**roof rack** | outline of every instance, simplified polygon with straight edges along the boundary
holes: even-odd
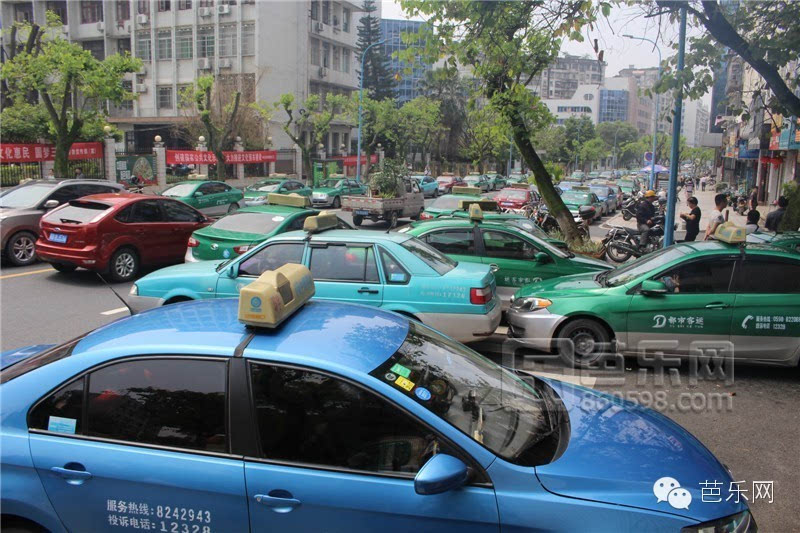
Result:
[[[512,183],[514,184],[510,184],[510,188],[519,189],[528,189],[529,185],[528,183]]]

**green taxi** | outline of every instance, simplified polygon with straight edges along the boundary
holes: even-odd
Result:
[[[768,244],[794,252],[800,252],[800,231],[792,231],[779,233],[763,232],[759,232],[748,234],[745,240],[749,243],[755,243]]]
[[[572,254],[504,220],[483,220],[482,212],[480,217],[464,218],[441,218],[425,222],[420,222],[404,227],[400,231],[416,237],[457,261],[461,261],[488,264],[494,269],[498,287],[497,291],[505,308],[510,304],[511,298],[520,287],[534,282],[571,274],[604,271],[612,268],[607,263],[597,260]]]
[[[337,209],[341,207],[341,201],[343,196],[358,196],[366,194],[367,190],[366,186],[352,179],[341,177],[336,177],[323,180],[319,187],[315,187],[312,191],[311,198],[312,204],[316,207],[330,207]]]
[[[267,198],[270,193],[285,194],[295,194],[310,198],[312,195],[312,189],[306,186],[301,182],[296,179],[280,175],[276,176],[260,180],[244,189],[244,200],[247,206],[263,205],[267,203]]]
[[[446,216],[452,216],[453,213],[461,209],[462,201],[479,201],[482,199],[480,195],[481,189],[474,187],[462,187],[456,186],[452,188],[452,194],[441,196],[433,201],[430,205],[427,206],[420,216],[420,220],[428,220]]]
[[[585,206],[590,206],[594,207],[596,212],[595,219],[599,219],[604,211],[604,204],[587,186],[577,186],[565,191],[564,191],[561,197],[564,203],[576,221],[580,221],[579,212],[580,207]]]
[[[161,192],[161,196],[177,199],[209,216],[218,216],[233,212],[243,206],[243,192],[219,181],[188,180],[173,185]]]
[[[505,177],[498,173],[494,172],[492,173],[487,173],[486,176],[489,182],[489,186],[491,190],[499,190],[506,187],[508,183]]]
[[[727,243],[716,240],[676,244],[609,271],[574,275],[528,285],[518,290],[507,314],[510,335],[527,347],[559,353],[566,364],[585,367],[598,363],[610,354],[635,355],[653,351],[684,357],[708,354],[708,350],[733,356],[735,361],[796,366],[800,357],[800,257],[795,253],[769,245]]]
[[[489,180],[485,175],[473,174],[469,174],[463,178],[463,181],[467,186],[477,188],[482,192],[489,192],[491,186]]]

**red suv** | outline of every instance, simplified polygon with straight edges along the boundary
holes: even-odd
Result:
[[[45,215],[40,221],[40,234],[36,244],[36,254],[40,259],[49,263],[59,272],[70,272],[80,267],[96,271],[108,271],[115,281],[127,281],[135,278],[143,265],[162,265],[182,262],[189,238],[194,231],[209,224],[210,220],[197,210],[179,201],[157,196],[137,194],[97,194],[71,201]]]
[[[538,198],[534,192],[527,188],[508,187],[503,189],[496,195],[494,199],[502,209],[521,209],[526,203],[535,202]]]

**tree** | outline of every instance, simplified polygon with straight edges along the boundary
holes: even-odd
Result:
[[[571,159],[566,148],[567,144],[567,140],[565,128],[559,125],[551,124],[535,133],[534,145],[544,161],[565,164],[569,164]]]
[[[499,113],[490,106],[480,107],[474,107],[468,111],[465,125],[464,134],[461,141],[464,152],[474,165],[477,165],[482,174],[485,170],[485,164],[488,159],[496,160],[501,158],[509,143],[510,134],[507,123]]]
[[[568,163],[574,164],[574,171],[583,168],[577,164],[581,156],[581,149],[584,144],[595,137],[595,128],[590,118],[586,115],[579,117],[572,117],[568,118],[564,121],[565,137],[565,149],[568,160]]]
[[[420,96],[407,102],[398,110],[396,122],[390,130],[390,134],[399,155],[405,158],[411,152],[412,160],[418,150],[421,155],[423,164],[427,163],[427,159],[432,143],[438,139],[438,133],[441,128],[440,102],[436,101],[424,96]]]
[[[301,150],[303,166],[303,176],[312,177],[312,157],[323,136],[327,134],[330,129],[331,122],[340,118],[349,118],[351,113],[349,104],[350,100],[344,95],[327,94],[324,100],[317,95],[310,95],[300,107],[299,107],[292,93],[286,93],[281,96],[279,101],[274,104],[275,108],[285,111],[286,119],[282,125],[282,129],[287,135]]]
[[[580,158],[583,163],[591,165],[591,164],[601,160],[607,158],[609,154],[609,150],[602,138],[595,137],[582,145],[580,151]]]
[[[376,45],[369,49],[364,60],[364,72],[359,73],[363,80],[363,87],[374,100],[394,99],[394,82],[388,64],[388,57],[384,50],[382,45]],[[362,7],[364,14],[360,19],[357,31],[358,38],[357,45],[359,53],[358,59],[359,61],[368,47],[382,40],[381,23],[379,18],[374,14],[377,9],[374,0],[364,0]]]
[[[34,96],[31,103],[39,101],[46,111],[50,136],[55,146],[55,174],[60,177],[68,175],[68,154],[73,143],[81,138],[85,126],[104,122],[106,101],[117,103],[135,98],[134,94],[123,88],[123,75],[141,70],[141,61],[128,55],[111,55],[100,61],[77,43],[71,43],[62,37],[61,22],[52,12],[48,12],[48,24],[45,29],[37,25],[16,23],[12,28],[9,58],[4,62],[0,71],[4,103],[11,102],[15,105],[22,105]],[[17,41],[19,35],[27,36],[26,44],[21,46]]]
[[[365,96],[362,103],[362,150],[366,161],[362,171],[362,176],[368,176],[370,169],[370,159],[381,139],[385,141],[392,131],[398,120],[398,111],[392,99],[376,100]],[[357,94],[352,105],[357,106]]]
[[[638,130],[632,124],[625,122],[617,121],[615,122],[604,122],[597,125],[595,129],[597,137],[601,138],[605,144],[606,148],[610,150],[612,154],[616,156],[615,164],[618,164],[619,159],[620,147],[625,144],[633,142],[639,137]]]
[[[722,63],[728,49],[736,53],[763,78],[763,85],[755,89],[752,97],[773,113],[800,116],[800,97],[796,92],[800,75],[796,69],[785,69],[795,59],[800,48],[800,1],[765,2],[754,0],[743,0],[734,4],[708,0],[692,0],[685,2],[660,0],[653,4],[643,4],[649,17],[668,15],[671,21],[677,20],[680,7],[686,5],[693,26],[702,30],[702,36],[687,38],[686,67],[680,74],[670,68],[665,72],[658,87],[659,92],[665,92],[671,88],[682,87],[690,99],[698,99],[708,92],[713,83],[713,73]],[[745,112],[745,120],[749,119],[748,107],[740,103],[732,103],[735,110]],[[678,57],[672,57],[667,62],[669,67],[676,65]],[[765,89],[769,89],[771,99]]]
[[[685,162],[690,164],[692,168],[692,174],[697,176],[698,170],[702,169],[714,161],[714,149],[703,147],[690,147],[683,150],[681,154],[681,163]]]
[[[421,84],[423,93],[433,101],[438,102],[441,115],[441,127],[437,131],[437,137],[433,145],[434,151],[433,158],[440,163],[443,159],[452,160],[457,158],[460,139],[464,131],[469,91],[467,84],[459,75],[457,69],[445,66],[446,67],[426,71]]]

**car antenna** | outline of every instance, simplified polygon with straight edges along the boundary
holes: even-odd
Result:
[[[104,278],[99,272],[96,272],[97,275],[101,280],[123,304],[129,312],[130,316],[136,315],[136,313],[129,305],[120,295]]]

